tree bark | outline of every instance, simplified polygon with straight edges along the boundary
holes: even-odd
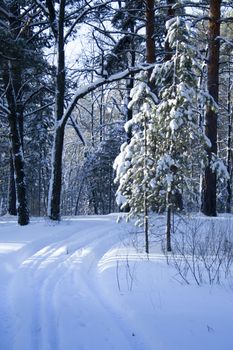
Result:
[[[168,252],[172,252],[171,237],[171,233],[172,225],[171,221],[172,215],[172,210],[173,210],[171,197],[171,193],[170,189],[168,193],[167,191],[166,202],[166,207],[167,215],[166,220],[167,218],[166,227],[166,233],[165,231],[166,239],[166,248]],[[169,20],[175,16],[175,11],[173,7],[174,3],[175,5],[175,0],[167,0],[168,9],[167,12],[167,20]],[[165,42],[165,54],[164,61],[166,62],[171,60],[172,58],[172,50],[168,41],[167,39]]]
[[[25,165],[23,151],[23,112],[21,102],[22,72],[22,56],[17,53],[19,52],[12,47],[12,50],[14,58],[13,60],[6,60],[3,66],[3,80],[5,88],[9,112],[8,117],[10,132],[10,139],[13,165],[10,176],[11,176],[10,185],[11,205],[13,210],[15,205],[17,205],[12,202],[17,198],[18,203],[17,207],[18,217],[18,223],[21,225],[27,225],[29,222],[29,215],[26,190],[25,175]],[[9,18],[11,36],[16,40],[21,29],[20,6],[18,2],[15,2],[10,5],[10,11],[13,16]],[[14,169],[15,185],[12,177],[13,174]],[[14,197],[14,191],[16,188],[16,197]]]
[[[154,39],[155,25],[155,21],[154,10],[155,4],[154,0],[147,0],[146,7],[146,59],[147,63],[154,63],[155,61],[155,43]]]
[[[57,127],[56,130],[53,147],[52,164],[52,170],[50,182],[50,186],[48,202],[48,216],[53,220],[60,220],[60,208],[61,198],[62,176],[62,156],[63,152],[64,132],[64,127]]]
[[[10,158],[9,173],[8,192],[8,213],[15,216],[17,215],[16,198],[15,178],[14,175],[14,168],[12,152],[11,150]]]
[[[154,38],[155,30],[155,13],[154,15],[155,7],[155,1],[153,0],[147,0],[146,3],[146,62],[152,65],[155,61],[155,42]],[[148,78],[149,76],[148,82],[149,86],[153,89],[153,82],[150,81],[150,77],[153,70],[153,68],[151,68],[148,72]]]
[[[4,83],[6,90],[6,97],[8,104],[9,111],[8,119],[10,131],[10,139],[12,151],[13,161],[15,176],[16,190],[18,205],[17,209],[18,215],[18,223],[21,225],[27,225],[29,222],[29,214],[27,202],[26,187],[25,178],[23,148],[22,150],[21,134],[20,136],[18,117],[19,113],[17,109],[17,104],[15,98],[16,94],[14,88],[14,80],[12,76],[14,72],[11,67],[11,63],[9,62],[4,68],[4,72],[3,77]]]
[[[167,4],[168,8],[167,13],[167,19],[165,20],[169,20],[175,16],[175,9],[173,7],[176,1],[174,0],[167,0]],[[168,41],[167,39],[165,42],[165,56],[164,61],[166,62],[170,60],[171,60],[172,56],[172,50]]]
[[[55,132],[53,145],[52,164],[50,185],[48,203],[48,216],[53,220],[60,220],[60,205],[61,199],[62,177],[62,158],[64,138],[65,124],[63,123],[59,124],[59,121],[62,119],[64,112],[65,80],[65,70],[64,33],[65,11],[65,0],[61,0],[60,5],[59,12],[58,25],[57,46],[57,63],[56,86],[55,116]]]
[[[145,251],[148,255],[149,253],[149,226],[148,199],[148,183],[146,182],[145,181],[144,196],[143,204],[144,208],[144,225],[145,245]],[[146,116],[144,118],[144,168],[145,178],[147,175],[147,164],[148,150],[147,133],[147,129],[148,125],[147,124],[148,122]]]
[[[135,27],[136,22],[134,16],[131,16],[129,20],[129,25],[128,23],[130,33],[132,34],[129,52],[128,51],[129,56],[128,61],[128,65],[129,67],[133,67],[135,66],[136,58],[136,50],[134,38],[135,31],[136,25]],[[126,113],[126,121],[127,121],[131,120],[133,116],[133,112],[132,108],[128,108],[128,106],[131,100],[130,93],[134,86],[134,74],[131,74],[129,78],[127,79],[126,83],[127,97],[126,102],[127,100]],[[132,137],[132,130],[130,126],[127,131],[127,143],[129,144]]]
[[[216,172],[213,171],[211,165],[213,154],[217,154],[217,112],[210,106],[208,106],[206,111],[205,122],[205,133],[211,143],[211,147],[207,148],[208,163],[206,167],[203,182],[203,193],[202,212],[208,216],[217,216],[216,199],[216,189],[217,185]],[[209,53],[207,69],[207,80],[208,92],[215,102],[218,103],[219,91],[219,66],[220,44],[219,38],[220,34],[221,0],[210,0],[210,6],[209,15],[210,19],[209,24],[209,38],[208,51]]]
[[[228,107],[228,125],[227,146],[227,168],[229,175],[229,177],[227,181],[227,192],[226,211],[227,213],[231,213],[232,193],[232,142],[232,116],[231,95],[231,77],[230,62],[229,64],[229,70],[228,91],[228,95],[227,99],[228,99],[227,103]]]
[[[155,0],[147,0],[146,3],[146,62],[150,64],[155,62],[155,43],[154,39],[155,27],[155,17],[154,13],[155,9]],[[144,188],[143,208],[144,214],[144,225],[145,247],[145,252],[149,255],[149,223],[148,200],[148,185],[145,181]],[[147,164],[148,150],[147,135],[148,121],[145,115],[144,120],[144,126],[143,124],[144,130],[144,168],[145,178],[147,175]],[[154,88],[154,84],[150,79],[153,69],[152,67],[148,72],[148,83],[149,87],[153,90]]]
[[[171,221],[172,215],[172,205],[170,203],[170,199],[169,197],[171,196],[170,191],[167,195],[167,215],[166,232],[166,246],[167,252],[171,252],[172,251],[171,244],[171,233],[172,225]]]
[[[16,126],[18,130],[20,138],[21,147],[23,152],[23,133],[24,135],[23,126],[23,110],[20,98],[21,98],[22,76],[22,72],[21,59],[18,55],[18,52],[14,50],[13,55],[15,59],[4,64],[4,73],[3,71],[4,78],[3,78],[5,86],[8,90],[6,94],[8,104],[11,111],[11,116],[16,118]],[[8,190],[8,213],[11,215],[17,215],[17,195],[16,190],[15,171],[15,167],[14,156],[12,147],[11,146],[10,155],[9,175]],[[20,11],[20,7],[18,3],[13,3],[10,7],[10,11],[14,17],[10,17],[9,21],[10,25],[10,29],[11,35],[15,38],[17,38],[21,29]],[[12,134],[12,128],[10,131],[10,137],[15,139],[15,135]],[[9,83],[9,89],[7,88]],[[12,139],[10,142],[12,143]]]

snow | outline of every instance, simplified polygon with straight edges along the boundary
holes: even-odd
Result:
[[[131,90],[130,94],[131,100],[128,105],[129,110],[135,103],[140,101],[140,100],[145,94],[149,94],[150,90],[147,84],[143,81],[141,81],[133,88]]]
[[[212,171],[215,172],[216,172],[218,178],[222,178],[223,180],[227,180],[231,177],[230,176],[228,172],[227,168],[222,159],[218,158],[215,154],[212,154],[211,167]]]
[[[150,69],[154,68],[154,64],[147,64],[145,65],[141,65],[136,67],[132,67],[121,72],[114,74],[111,75],[107,77],[102,77],[98,79],[94,82],[81,87],[78,90],[73,97],[67,108],[64,113],[63,117],[59,120],[57,127],[60,127],[65,125],[68,119],[72,113],[79,99],[80,99],[86,96],[87,94],[101,86],[120,80],[125,78],[129,76],[129,74],[133,73],[137,73],[141,71],[146,71]]]
[[[172,119],[169,125],[171,129],[172,133],[173,134],[179,127],[177,124],[176,120],[174,119]]]
[[[225,286],[213,285],[203,285],[199,287],[193,283],[186,285],[179,283],[176,277],[176,271],[167,263],[159,244],[155,244],[149,257],[143,253],[143,237],[132,224],[127,224],[122,220],[116,224],[117,214],[103,216],[94,216],[67,218],[57,224],[44,219],[32,219],[29,226],[19,227],[13,217],[0,217],[0,276],[1,280],[0,299],[0,350],[91,350],[95,349],[108,350],[153,350],[157,349],[172,350],[207,350],[233,350],[232,326],[233,322],[233,291]]]

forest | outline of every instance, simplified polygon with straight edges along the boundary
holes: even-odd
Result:
[[[176,210],[201,211],[208,216],[216,216],[218,212],[232,212],[232,47],[232,1],[109,1],[39,0],[21,1],[7,0],[0,3],[0,87],[1,91],[0,110],[0,165],[1,169],[0,188],[0,214],[18,215],[19,225],[28,225],[29,216],[48,216],[53,220],[59,220],[62,215],[105,214],[121,210],[129,212],[129,217],[153,212],[170,212]]]
[[[231,2],[213,1],[62,1],[58,2],[33,0],[29,3],[22,1],[3,1],[0,8],[1,24],[1,159],[0,206],[1,214],[17,215],[19,225],[28,225],[30,216],[47,216],[53,220],[60,220],[61,215],[106,214],[120,210],[128,213],[128,218],[137,217],[139,225],[144,225],[146,248],[148,253],[149,212],[167,213],[167,251],[171,250],[171,237],[172,216],[174,212],[202,212],[208,216],[216,216],[218,212],[231,213],[232,195],[232,85],[231,39],[232,35]]]
[[[233,143],[233,0],[224,0],[0,0],[0,309],[0,350],[232,350],[233,298]]]

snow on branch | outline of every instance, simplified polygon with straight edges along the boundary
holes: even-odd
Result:
[[[102,77],[98,79],[94,82],[80,88],[75,95],[68,106],[63,116],[58,123],[58,127],[64,127],[67,121],[75,107],[79,99],[83,98],[85,96],[99,87],[103,86],[103,85],[118,81],[127,77],[131,74],[140,72],[142,70],[146,71],[149,70],[154,67],[154,64],[144,64],[146,65],[142,65],[135,67],[129,68],[121,72],[111,75],[108,77]]]
[[[47,9],[44,5],[40,0],[34,0],[37,5],[43,10],[44,14],[49,15],[49,13]]]
[[[8,29],[8,27],[4,21],[2,20],[0,20],[0,26],[6,29]]]
[[[101,3],[91,7],[92,6],[90,6],[82,11],[76,18],[74,22],[69,29],[66,34],[64,40],[66,41],[68,37],[72,34],[74,28],[80,21],[82,19],[86,16],[86,14],[90,12],[91,11],[95,10],[108,4],[112,2],[109,0],[104,3]]]
[[[227,38],[220,36],[219,35],[216,39],[223,41],[224,43],[228,45],[233,46],[233,41],[227,39]]]
[[[51,102],[38,108],[26,114],[25,113],[25,117],[27,117],[31,115],[35,114],[49,107],[54,105],[54,102]]]
[[[24,102],[24,106],[28,104],[28,102],[29,102],[38,94],[45,89],[46,90],[50,90],[45,87],[47,86],[41,86],[41,87],[37,89],[37,90],[30,94]]]

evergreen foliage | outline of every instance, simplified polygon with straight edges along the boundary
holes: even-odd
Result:
[[[115,193],[117,188],[114,182],[115,175],[113,169],[113,162],[119,152],[120,146],[124,140],[125,134],[121,122],[116,122],[114,128],[108,132],[103,141],[94,149],[89,150],[86,154],[85,161],[83,167],[83,191],[86,191],[82,195],[86,196],[89,203],[89,212],[97,214],[107,214],[117,210],[115,199]]]
[[[205,149],[209,144],[198,125],[198,104],[203,103],[212,103],[206,91],[199,90],[198,83],[198,77],[201,69],[198,50],[194,45],[195,35],[180,16],[167,21],[167,39],[173,51],[172,60],[156,65],[151,78],[155,83],[155,87],[158,92],[159,101],[157,102],[145,81],[140,82],[132,91],[132,105],[139,103],[139,112],[134,115],[131,123],[133,127],[133,136],[130,143],[122,146],[121,153],[116,160],[115,165],[117,172],[116,179],[119,183],[117,195],[119,204],[123,207],[130,206],[129,217],[143,214],[143,194],[146,187],[149,210],[163,211],[170,205],[178,209],[181,205],[181,196],[184,196],[185,202],[198,200],[199,183],[194,175],[199,174],[203,168],[206,158]],[[147,150],[145,150],[145,137],[147,141]]]
[[[1,169],[0,188],[0,213],[16,215],[18,202],[16,187],[22,187],[25,212],[24,224],[28,222],[28,211],[33,215],[44,215],[47,209],[52,219],[59,220],[61,214],[66,215],[81,213],[107,213],[118,208],[112,201],[117,185],[113,183],[112,164],[121,143],[126,140],[115,163],[116,177],[119,182],[117,201],[123,210],[129,210],[129,216],[148,214],[146,209],[161,212],[171,209],[199,209],[205,202],[210,207],[207,215],[216,215],[216,210],[232,212],[232,166],[233,162],[232,143],[232,21],[231,16],[232,4],[213,0],[197,2],[166,0],[109,1],[95,0],[88,2],[66,1],[2,0],[0,6],[0,165]],[[122,130],[113,128],[117,120],[126,121],[124,137]],[[214,186],[208,186],[208,196],[215,200],[206,200],[205,186],[212,177]],[[145,61],[155,64],[155,69],[146,65]],[[203,166],[208,170],[203,178]],[[146,69],[149,73],[135,74]],[[202,184],[203,189],[201,198],[200,188]],[[219,156],[225,159],[225,166]]]

